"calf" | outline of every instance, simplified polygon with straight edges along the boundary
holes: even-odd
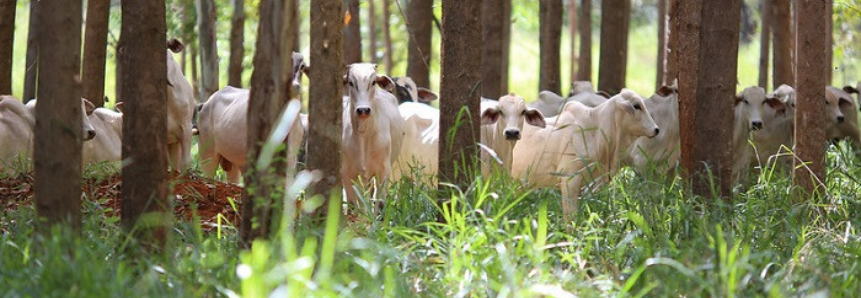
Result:
[[[343,98],[344,103],[341,158],[342,162],[342,180],[349,203],[357,203],[358,195],[352,186],[355,181],[361,186],[368,185],[375,179],[378,186],[378,199],[383,203],[387,193],[387,183],[391,176],[393,162],[397,160],[402,147],[404,122],[399,112],[396,97],[383,89],[390,89],[394,83],[389,77],[376,75],[376,64],[356,63],[348,66],[344,82],[348,96]]]
[[[534,108],[540,111],[546,117],[553,117],[559,114],[563,105],[567,102],[574,100],[579,101],[590,107],[594,107],[604,102],[610,95],[602,91],[596,92],[589,81],[577,81],[572,84],[572,89],[567,98],[565,98],[551,91],[541,91],[537,100],[527,105],[531,108]]]
[[[795,90],[790,86],[783,84],[772,92],[766,95],[766,101],[778,100],[782,104],[774,103],[763,105],[763,129],[751,132],[751,140],[755,146],[756,154],[756,160],[753,160],[754,165],[766,165],[776,161],[780,155],[781,151],[786,152],[786,148],[792,148],[793,142],[795,111]],[[781,164],[788,165],[791,161],[787,158],[783,158]]]
[[[554,125],[541,129],[529,129],[523,140],[514,147],[514,163],[512,169],[512,176],[526,179],[528,183],[538,187],[550,187],[556,185],[562,189],[564,217],[567,223],[577,211],[577,204],[582,187],[593,182],[608,182],[616,174],[629,147],[639,136],[654,137],[660,133],[642,98],[634,92],[624,88],[621,93],[595,108],[588,107],[579,102],[574,101],[567,103]]]
[[[498,102],[486,101],[481,103],[481,143],[492,149],[502,162],[504,172],[510,173],[513,156],[512,151],[517,141],[521,139],[521,132],[524,122],[534,126],[544,128],[546,123],[540,111],[527,107],[523,98],[511,93],[500,98]],[[490,173],[492,163],[489,151],[481,150],[482,173],[486,175]]]
[[[170,170],[180,172],[186,169],[190,159],[190,155],[192,132],[192,119],[195,107],[195,101],[192,88],[188,81],[184,76],[180,67],[173,58],[171,52],[177,53],[183,50],[183,44],[176,39],[172,39],[167,42],[168,51],[166,52],[167,66],[167,111],[168,115],[167,120],[167,128],[168,136],[167,140]]]
[[[857,156],[861,157],[861,136],[859,136],[859,132],[857,114],[857,110],[850,94],[840,89],[830,86],[826,86],[826,138],[830,140],[849,139],[851,145]]]
[[[626,157],[626,164],[632,166],[635,171],[642,175],[653,168],[658,174],[665,174],[678,163],[680,156],[679,107],[678,89],[674,83],[672,86],[663,86],[653,95],[645,100],[645,105],[661,131],[656,137],[639,137],[630,148]]]
[[[402,104],[408,102],[418,102],[430,105],[429,104],[438,98],[437,94],[426,88],[418,87],[410,77],[395,77],[391,79],[394,81],[394,90],[391,90],[397,99],[399,104]]]
[[[122,102],[117,105],[119,112],[104,108],[98,108],[94,110],[92,114],[88,116],[89,121],[96,132],[95,137],[90,141],[83,144],[82,162],[84,166],[99,163],[108,162],[112,167],[119,168],[122,157],[122,131],[123,115],[121,111]]]
[[[425,181],[433,181],[438,171],[438,160],[439,152],[438,148],[439,130],[439,110],[426,104],[411,102],[404,102],[397,107],[404,122],[404,138],[397,164],[394,168],[394,179],[401,177],[410,177],[414,170],[422,175]]]
[[[760,130],[765,126],[763,122],[766,106],[776,110],[785,110],[785,104],[781,101],[775,98],[767,98],[764,89],[756,86],[745,88],[745,89],[736,96],[734,107],[734,116],[732,142],[732,156],[733,160],[732,169],[732,175],[733,183],[745,182],[748,172],[749,166],[755,161],[756,155],[754,149],[749,142],[751,132]]]

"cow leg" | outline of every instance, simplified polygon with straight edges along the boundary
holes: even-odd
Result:
[[[191,130],[191,126],[190,126],[185,129],[184,128],[183,137],[180,141],[180,153],[179,166],[177,170],[179,173],[187,169],[190,159],[191,140],[192,140]]]
[[[208,155],[200,155],[200,165],[203,176],[209,178],[214,178],[218,167],[219,166],[221,157],[211,152],[212,155],[206,154]]]
[[[238,184],[242,173],[238,167],[234,165],[226,174],[227,174],[227,178],[228,182],[234,184]]]
[[[178,167],[180,163],[181,154],[180,152],[181,148],[179,144],[173,143],[175,144],[169,144],[168,147],[169,165],[169,169],[173,172],[181,172]]]

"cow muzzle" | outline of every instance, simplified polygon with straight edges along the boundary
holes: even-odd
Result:
[[[506,130],[504,133],[506,140],[520,140],[521,136],[520,131],[516,130]]]
[[[370,116],[371,114],[371,109],[369,108],[358,108],[357,107],[356,112],[359,118],[366,118]]]
[[[761,121],[752,121],[751,124],[751,129],[754,130],[758,130],[762,129],[763,125]]]
[[[90,130],[85,130],[84,135],[84,141],[88,141],[93,139],[94,137],[95,139],[96,134],[95,130],[89,129]]]
[[[843,123],[845,120],[845,118],[842,114],[841,116],[837,116],[836,119],[837,123]]]

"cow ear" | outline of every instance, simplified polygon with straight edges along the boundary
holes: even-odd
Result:
[[[611,98],[611,95],[605,91],[599,91],[595,93],[603,97],[608,99]]]
[[[787,108],[785,103],[780,100],[776,98],[770,97],[772,98],[767,98],[765,102],[768,106],[776,111],[778,115],[785,115],[786,111]]]
[[[656,93],[662,97],[666,97],[672,95],[674,92],[673,88],[672,88],[668,86],[661,86]]]
[[[418,93],[418,101],[424,103],[430,103],[438,99],[438,95],[427,88],[419,87],[417,91]]]
[[[304,74],[310,78],[310,72],[311,68],[309,64],[303,64],[302,71]]]
[[[528,124],[542,128],[546,128],[546,123],[543,114],[539,110],[530,108],[524,112],[525,119]]]
[[[172,52],[177,53],[181,52],[184,48],[184,45],[177,39],[173,38],[173,39],[168,40],[166,44],[167,48],[171,50]]]
[[[620,108],[629,114],[633,115],[635,112],[635,110],[632,104],[626,100],[619,100],[617,101],[618,103]]]
[[[493,124],[497,122],[500,116],[499,110],[495,107],[491,107],[482,112],[481,117],[481,125],[489,125]]]
[[[124,110],[124,102],[120,102],[116,104],[115,103],[115,107],[118,112],[123,113],[124,113],[123,108]]]
[[[742,96],[739,92],[739,94],[736,94],[734,100],[734,106],[739,104],[742,100]]]
[[[851,86],[845,86],[844,88],[843,86],[843,91],[844,91],[851,94],[854,93],[859,93],[859,90]]]
[[[852,100],[842,97],[840,97],[838,101],[838,106],[843,107],[850,106],[854,105],[853,104]]]
[[[389,77],[384,75],[382,76],[377,76],[376,80],[375,81],[377,85],[378,86],[384,90],[385,90],[391,93],[394,93],[395,88],[395,84],[393,80]]]
[[[90,101],[86,99],[82,99],[84,103],[86,115],[91,115],[94,111],[96,108]]]

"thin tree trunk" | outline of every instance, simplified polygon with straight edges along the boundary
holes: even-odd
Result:
[[[476,144],[480,133],[478,85],[481,79],[481,18],[481,6],[467,1],[443,1],[442,6],[442,33],[441,78],[440,97],[447,99],[440,102],[440,134],[448,137],[440,138],[439,147],[439,182],[452,182],[463,191],[470,184],[478,165],[478,148]],[[440,186],[440,199],[444,200],[451,189],[445,186]]]
[[[681,0],[669,0],[668,4],[669,18],[668,25],[669,31],[667,43],[668,45],[668,49],[666,65],[666,83],[671,84],[674,80],[678,78],[678,69],[679,47],[678,38],[679,34],[677,33],[680,29],[678,27],[680,15],[679,10]]]
[[[13,51],[13,41],[15,28],[16,0],[0,0],[0,94],[12,94],[12,73]]]
[[[482,97],[497,99],[505,92],[502,88],[501,84],[502,64],[502,58],[503,40],[502,36],[504,23],[504,12],[498,0],[482,0],[482,49],[481,81]]]
[[[794,85],[794,81],[792,65],[793,61],[792,57],[793,37],[791,30],[792,19],[789,0],[773,0],[771,17],[774,42],[773,53],[773,68],[774,66],[773,88],[776,88],[782,84]]]
[[[108,22],[109,18],[110,4],[110,0],[87,0],[85,40],[82,76],[83,86],[83,97],[88,99],[97,107],[102,107],[104,103],[106,54],[107,50],[107,37],[109,26]]]
[[[35,177],[34,183],[36,210],[39,218],[44,218],[44,228],[59,224],[76,229],[80,228],[81,218],[80,204],[81,188],[82,131],[81,126],[81,85],[77,78],[80,74],[81,30],[83,7],[81,1],[44,1],[40,22],[47,28],[52,28],[50,34],[39,34],[39,44],[48,44],[52,46],[41,52],[38,89],[39,99],[36,110],[35,139],[34,143]]]
[[[42,1],[30,1],[30,2],[29,30],[27,40],[26,66],[25,73],[25,79],[23,97],[23,101],[26,102],[36,97],[36,91],[38,72],[39,48],[40,9]]]
[[[502,71],[500,81],[500,83],[503,94],[508,93],[509,91],[508,83],[509,79],[510,52],[511,24],[511,16],[512,0],[501,0],[503,8],[502,46]]]
[[[759,73],[758,86],[759,86],[767,90],[768,86],[769,62],[770,55],[771,29],[771,20],[770,13],[771,9],[770,4],[771,0],[761,0],[761,23],[760,48]]]
[[[390,21],[391,17],[390,6],[390,0],[383,0],[383,22],[384,44],[384,61],[387,75],[392,73],[393,61],[392,57],[393,53],[391,37],[390,30]]]
[[[667,22],[669,21],[667,5],[669,0],[658,0],[658,42],[657,61],[656,84],[656,91],[663,85],[667,84],[667,69],[668,39],[668,34],[669,30]]]
[[[122,35],[130,36],[122,46],[119,62],[125,71],[123,82],[126,100],[124,112],[122,152],[123,160],[133,161],[121,168],[123,177],[121,214],[123,226],[127,232],[134,232],[142,243],[153,243],[157,247],[163,247],[171,231],[172,219],[171,202],[169,196],[167,170],[168,166],[167,139],[167,84],[165,3],[161,0],[150,0],[146,1],[127,1],[122,4]],[[140,218],[146,218],[145,224],[137,225]]]
[[[307,157],[306,161],[308,170],[318,170],[322,172],[323,179],[311,188],[308,196],[315,194],[323,195],[326,200],[333,196],[341,197],[340,171],[342,116],[343,107],[341,98],[343,89],[342,40],[342,30],[337,26],[324,26],[324,24],[342,24],[342,0],[317,0],[311,2],[311,38],[310,59],[313,63],[313,68],[309,74],[309,119],[315,119],[310,125],[307,143]]]
[[[540,25],[539,40],[540,56],[539,91],[549,90],[555,93],[560,93],[560,74],[561,42],[562,20],[563,9],[562,0],[540,0]]]
[[[353,63],[362,62],[362,44],[360,26],[360,19],[359,0],[343,0],[344,9],[349,13],[349,23],[347,23],[344,29],[344,64],[348,65]]]
[[[411,77],[418,87],[429,87],[430,83],[430,74],[429,70],[431,50],[431,42],[433,9],[432,11],[433,0],[410,0],[408,9],[407,30],[409,34],[408,65],[407,68],[407,76]]]
[[[293,0],[294,14],[294,23],[298,25],[293,27],[293,52],[300,52],[301,50],[300,44],[301,34],[301,25],[303,21],[299,12],[300,4],[300,0]]]
[[[242,87],[242,63],[244,56],[244,29],[245,17],[244,0],[233,0],[234,8],[232,19],[230,46],[230,55],[228,75],[228,85],[236,87]]]
[[[217,51],[217,46],[215,29],[216,14],[214,0],[197,0],[197,21],[199,36],[198,42],[200,53],[201,78],[199,89],[199,101],[206,101],[210,95],[218,90],[218,81],[219,75]]]
[[[375,6],[375,0],[365,0],[368,5],[368,11],[367,15],[369,34],[369,50],[371,59],[369,60],[376,65],[379,61],[377,55],[377,40]],[[390,76],[392,74],[386,73]]]
[[[680,54],[678,58],[680,91],[681,164],[685,170],[686,177],[692,181],[693,192],[698,195],[709,197],[713,194],[708,172],[713,173],[719,186],[718,194],[728,199],[730,194],[731,170],[731,156],[732,110],[736,88],[738,43],[740,14],[740,0],[684,0],[679,2],[678,39]]]
[[[198,72],[198,57],[197,55],[198,51],[196,46],[193,43],[189,48],[190,55],[191,57],[190,61],[191,71],[191,83],[194,90],[199,90],[200,82]],[[199,102],[204,102],[208,100],[208,98],[202,98],[198,97],[197,100]]]
[[[833,0],[826,0],[826,11],[825,16],[826,26],[826,39],[825,62],[826,70],[825,79],[826,85],[831,85],[834,70],[833,65]]]
[[[795,161],[793,181],[802,191],[797,193],[796,203],[809,201],[812,195],[822,195],[825,188],[825,152],[826,130],[825,107],[822,103],[822,95],[826,85],[826,70],[823,66],[826,62],[823,53],[828,50],[827,43],[827,27],[824,19],[828,11],[826,0],[809,0],[798,2],[796,7],[797,17],[795,24],[797,42],[796,71],[798,75],[796,83],[797,89],[797,112],[795,130],[795,152],[799,159]],[[799,160],[804,163],[800,165]]]
[[[576,44],[578,28],[577,25],[577,8],[576,10],[577,0],[568,0],[569,33],[570,37],[570,81],[574,81],[576,77],[577,73],[577,60],[578,62]]]
[[[592,50],[592,39],[591,16],[591,4],[592,0],[581,0],[581,7],[579,13],[579,24],[580,42],[578,64],[578,72],[575,80],[584,81],[591,81],[592,69],[592,58],[591,54]]]
[[[611,94],[617,94],[625,85],[627,49],[628,24],[630,17],[630,9],[631,5],[630,0],[607,0],[602,2],[601,13],[601,31],[599,69],[599,75],[598,86],[600,90],[606,91]]]
[[[123,94],[123,75],[124,75],[122,63],[119,63],[119,57],[124,54],[121,51],[125,49],[124,45],[125,43],[125,39],[122,34],[122,29],[115,48],[116,57],[115,70],[115,103],[123,102],[124,99]]]

